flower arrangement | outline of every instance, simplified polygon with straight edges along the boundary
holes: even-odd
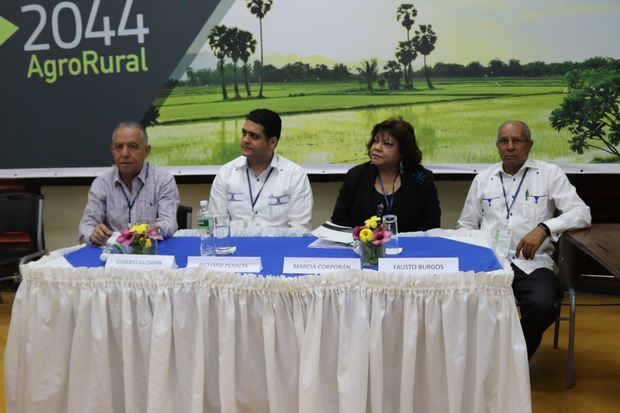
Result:
[[[117,239],[116,242],[121,245],[126,253],[139,254],[157,254],[157,240],[163,240],[163,238],[156,229],[151,228],[146,224],[136,224],[127,229],[128,228],[123,229]]]
[[[363,267],[373,266],[378,264],[378,259],[384,257],[385,253],[385,248],[384,244],[390,239],[391,235],[390,231],[386,230],[381,223],[381,218],[377,216],[373,216],[364,221],[364,226],[355,226],[353,236],[357,246],[357,251],[361,257]]]

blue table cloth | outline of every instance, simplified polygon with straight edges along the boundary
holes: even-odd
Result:
[[[262,275],[274,275],[282,273],[284,257],[318,257],[328,259],[333,258],[352,258],[357,257],[352,250],[338,249],[320,249],[308,248],[309,244],[317,239],[313,237],[232,237],[232,243],[238,248],[232,256],[261,256],[263,268]],[[459,271],[485,272],[497,270],[502,268],[495,255],[491,249],[475,245],[438,237],[401,237],[398,242],[404,251],[397,258],[417,257],[421,258],[434,257],[459,257]],[[187,256],[199,256],[199,237],[173,237],[159,242],[159,255],[174,255],[178,267],[182,268],[187,266]],[[91,246],[87,246],[64,256],[73,267],[102,267],[105,263],[100,260],[101,248]]]

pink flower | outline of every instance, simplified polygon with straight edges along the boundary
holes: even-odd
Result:
[[[150,228],[147,234],[147,237],[153,240],[155,239],[159,240],[163,240],[163,238],[160,233],[157,230],[151,229]]]
[[[386,243],[391,237],[391,232],[386,230],[376,230],[374,234],[374,239],[373,237],[372,243],[375,245],[381,245]]]
[[[118,237],[116,241],[120,244],[123,245],[131,245],[133,242],[135,238],[134,234],[132,234],[127,228],[121,230],[121,234]]]

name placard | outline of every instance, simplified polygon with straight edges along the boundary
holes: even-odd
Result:
[[[344,271],[356,269],[361,269],[360,258],[320,258],[298,257],[285,257],[283,265],[283,274],[318,274],[337,271]]]
[[[415,275],[433,275],[445,273],[453,273],[459,271],[459,261],[457,257],[440,257],[436,258],[380,258],[378,264],[378,271],[405,273]]]
[[[199,267],[226,272],[258,273],[262,270],[262,264],[261,257],[252,257],[200,256],[189,256],[187,266],[188,268],[195,267]]]
[[[173,255],[147,255],[125,254],[109,254],[106,261],[105,268],[121,268],[144,269],[171,269],[175,268],[175,259]]]

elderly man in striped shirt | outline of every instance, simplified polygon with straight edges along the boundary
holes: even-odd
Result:
[[[88,196],[88,201],[79,225],[79,242],[87,242],[96,245],[104,245],[115,230],[119,231],[130,224],[145,223],[158,230],[165,237],[172,236],[177,229],[176,214],[179,202],[179,194],[173,175],[145,161],[151,150],[146,132],[140,124],[133,122],[122,122],[116,128],[112,136],[112,150],[115,166],[96,178],[91,185]]]

